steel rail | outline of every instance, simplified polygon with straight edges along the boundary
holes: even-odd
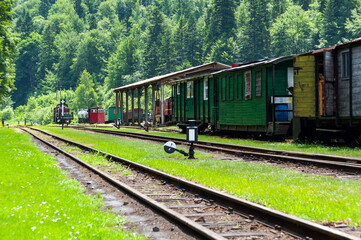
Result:
[[[142,193],[124,183],[117,180],[111,176],[87,163],[67,152],[44,140],[34,134],[30,132],[25,129],[22,129],[40,141],[75,161],[85,167],[92,171],[116,187],[136,198],[144,203],[153,209],[159,212],[164,216],[175,221],[176,222],[202,238],[216,240],[225,240],[227,239],[206,228],[195,222],[183,215],[161,204]],[[92,151],[96,151],[98,150],[92,149],[88,149]],[[69,142],[69,143],[78,145],[73,142]],[[86,148],[85,146],[81,146],[82,149]],[[64,141],[64,139],[58,139]],[[31,128],[33,130],[37,130],[32,128]]]
[[[352,158],[348,157],[327,155],[304,153],[275,150],[245,146],[211,142],[199,141],[193,145],[198,148],[213,151],[217,151],[235,155],[242,155],[262,157],[295,162],[304,162],[333,167],[354,170],[361,170],[361,158]],[[188,144],[186,141],[178,138],[166,137],[136,133],[132,133],[101,129],[83,128],[76,128],[79,129],[86,130],[100,133],[117,135],[155,141],[159,142],[172,141],[178,144]]]
[[[340,239],[344,240],[348,239],[355,240],[359,238],[337,230],[290,215],[246,200],[241,199],[236,197],[195,183],[187,180],[182,179],[149,167],[131,161],[84,145],[79,143],[62,138],[39,129],[32,129],[48,135],[54,138],[68,143],[91,152],[99,153],[112,160],[142,171],[147,172],[176,186],[198,195],[206,199],[211,199],[218,204],[228,208],[231,207],[233,210],[245,215],[251,216],[249,215],[255,216],[258,220],[262,219],[261,221],[272,226],[280,226],[288,231],[289,233],[314,239],[322,239],[327,240]]]

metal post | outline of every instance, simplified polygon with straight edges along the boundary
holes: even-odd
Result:
[[[138,118],[137,122],[138,120],[138,125],[140,124],[141,120],[141,110],[140,112],[141,106],[140,97],[141,93],[141,89],[139,86],[138,91]]]
[[[131,92],[131,103],[132,105],[131,104],[132,116],[132,125],[134,125],[134,89],[132,89]]]
[[[128,98],[129,98],[128,94],[129,96],[128,91],[125,92],[126,102],[126,111],[125,116],[126,114],[126,119],[125,120],[127,126],[128,124]]]
[[[349,64],[350,70],[349,68],[350,73],[349,80],[349,116],[350,114],[349,122],[349,126],[352,127],[353,125],[353,74],[352,63],[353,65],[352,58],[352,44],[350,44],[349,47]]]
[[[189,152],[188,159],[195,159],[194,154],[194,146],[192,142],[189,149]]]
[[[272,129],[273,129],[272,132],[272,136],[274,136],[275,132],[275,64],[273,64],[272,73],[272,105],[271,103],[272,109],[272,126],[273,124]]]
[[[118,113],[119,103],[119,92],[116,92],[116,123],[115,121],[116,127],[118,127],[119,119]],[[109,111],[108,114],[109,116]]]
[[[144,88],[145,106],[145,125],[147,129],[148,127],[148,86],[145,86]]]
[[[122,123],[126,121],[124,121],[124,116],[123,111],[124,113],[123,109],[124,111],[123,107],[124,103],[123,105],[123,91],[121,91],[120,96],[120,119]]]
[[[156,84],[152,85],[152,104],[153,120],[153,126],[157,125],[156,124],[156,116],[155,101],[155,85]]]
[[[161,124],[163,125],[165,124],[164,113],[164,83],[161,83],[161,99],[160,103],[161,109]]]

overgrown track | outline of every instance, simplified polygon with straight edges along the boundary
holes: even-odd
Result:
[[[58,137],[38,129],[34,129],[57,139],[91,152],[98,152],[102,154],[113,161],[119,162],[130,167],[136,171],[149,176],[146,181],[137,182],[133,182],[133,188],[122,183],[105,174],[100,172],[93,167],[77,159],[81,163],[105,178],[111,183],[135,196],[142,201],[148,204],[153,208],[161,212],[185,227],[188,227],[203,239],[242,239],[254,236],[258,239],[294,239],[295,236],[307,239],[357,239],[357,238],[342,232],[270,209],[200,185],[179,178],[110,154],[85,146],[81,144]],[[168,192],[160,186],[170,186],[172,190]],[[142,190],[145,194],[139,193],[135,188]],[[70,157],[72,156],[59,149],[57,149]],[[245,231],[247,229],[252,231]]]
[[[312,164],[348,170],[359,171],[361,170],[361,159],[357,158],[352,158],[337,156],[314,154],[300,153],[266,149],[253,147],[220,143],[200,141],[194,144],[194,146],[200,149],[204,149],[210,151],[216,151],[239,156],[248,156],[294,162]],[[165,137],[150,135],[139,133],[119,132],[121,131],[108,130],[92,128],[75,128],[81,130],[86,130],[99,133],[109,134],[126,137],[130,137],[139,139],[148,140],[164,143],[167,141],[172,141],[178,144],[188,144],[186,141],[178,138]]]

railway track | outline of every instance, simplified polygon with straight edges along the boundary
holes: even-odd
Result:
[[[235,197],[179,178],[119,157],[90,147],[52,135],[44,131],[37,129],[33,129],[56,139],[78,147],[83,150],[102,154],[107,158],[130,167],[134,176],[126,179],[118,180],[111,176],[76,158],[60,149],[53,146],[64,154],[74,159],[108,181],[113,185],[134,196],[141,201],[179,224],[184,228],[188,228],[192,232],[201,239],[297,239],[301,238],[306,239],[358,239],[357,237],[311,222],[276,211]],[[30,133],[44,143],[51,146],[50,142],[37,137],[34,133]]]
[[[238,156],[248,156],[271,159],[286,161],[319,165],[341,169],[357,171],[361,171],[361,159],[338,156],[314,154],[303,153],[283,151],[252,147],[212,142],[199,141],[193,145],[197,148],[212,151],[221,152]],[[124,137],[128,137],[165,143],[167,141],[172,141],[178,144],[189,145],[186,141],[178,138],[164,137],[157,136],[138,133],[120,132],[120,131],[90,128],[76,128],[76,129],[89,131],[106,134],[110,134]]]

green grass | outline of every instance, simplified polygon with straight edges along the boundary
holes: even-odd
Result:
[[[109,168],[107,169],[111,169],[112,173],[120,173],[123,175],[128,175],[132,174],[128,167],[125,166],[112,161],[108,161],[102,154],[98,153],[83,153],[78,147],[74,147],[66,145],[61,147],[64,150],[76,156],[82,160],[96,167],[99,167],[104,166]]]
[[[133,233],[128,233],[120,229],[126,221],[121,217],[101,210],[103,203],[100,195],[93,197],[84,193],[85,189],[80,183],[67,177],[65,173],[58,166],[53,156],[46,154],[39,150],[26,134],[18,133],[13,129],[0,129],[0,235],[0,239],[142,239],[142,237]]]
[[[292,142],[273,142],[263,141],[244,139],[229,139],[216,136],[199,135],[199,141],[205,141],[230,144],[242,145],[260,148],[264,148],[273,150],[277,150],[299,152],[304,152],[309,153],[331,155],[351,157],[361,158],[361,148],[337,147],[332,147],[326,146],[316,143],[306,143],[304,144]],[[113,130],[128,132],[134,132],[146,134],[153,135],[178,138],[185,139],[187,135],[178,133],[170,132],[162,132],[154,131],[146,132],[143,130],[124,128],[118,129],[114,128]]]
[[[347,221],[352,225],[361,226],[361,181],[348,181],[325,177],[297,173],[291,170],[279,168],[272,166],[248,162],[228,161],[217,160],[210,154],[196,151],[197,160],[188,160],[178,153],[169,155],[164,152],[161,145],[134,140],[124,139],[108,135],[96,134],[68,129],[44,128],[49,131],[76,141],[124,158],[194,181],[213,188],[226,191],[233,195],[266,205],[266,206],[298,216],[308,220],[320,221]]]

